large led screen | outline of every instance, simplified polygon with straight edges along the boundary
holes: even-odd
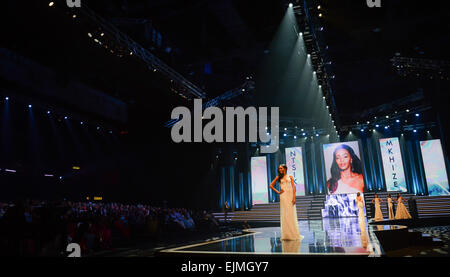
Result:
[[[429,196],[450,195],[449,189],[448,178],[441,143],[440,139],[435,139],[433,140],[421,141],[420,144],[423,162],[428,190]]]
[[[285,151],[286,158],[287,174],[293,177],[296,189],[296,196],[305,196],[305,186],[303,166],[302,149],[301,147],[293,147],[291,148],[286,148]]]
[[[361,159],[358,141],[349,141],[349,142],[326,144],[323,145],[323,151],[325,167],[326,183],[328,194],[339,194],[364,192],[365,185],[364,180],[362,159]]]
[[[336,195],[327,195],[325,203],[325,207],[322,211],[322,218],[331,217],[358,217],[358,209],[356,200],[357,194],[338,194]],[[365,205],[363,205],[364,215],[366,214]],[[364,197],[361,193],[361,196],[364,200]]]
[[[387,191],[402,192],[407,192],[407,190],[404,171],[402,157],[398,138],[395,137],[391,138],[384,138],[379,140],[384,172],[385,182]]]
[[[251,172],[252,194],[252,205],[259,204],[263,204],[268,203],[268,187],[267,166],[266,159],[265,155],[260,157],[251,157]]]

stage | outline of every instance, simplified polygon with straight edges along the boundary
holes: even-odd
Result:
[[[351,218],[339,218],[316,220],[300,220],[299,223],[300,232],[303,237],[301,241],[281,241],[280,227],[269,227],[255,228],[244,230],[244,235],[219,240],[187,245],[179,247],[161,250],[155,255],[160,256],[198,256],[221,255],[252,256],[281,256],[285,255],[294,256],[357,256],[378,257],[383,256],[384,252],[375,234],[376,231],[389,230],[403,230],[407,231],[407,227],[396,225],[379,225],[377,226],[369,225],[365,219],[362,223],[358,222],[358,218],[353,217]]]

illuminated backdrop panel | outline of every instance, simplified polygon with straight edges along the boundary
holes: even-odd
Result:
[[[285,151],[286,158],[287,174],[293,176],[294,181],[296,189],[296,196],[305,196],[305,182],[303,166],[302,147],[293,147],[291,148],[286,148]]]
[[[407,192],[407,188],[406,183],[402,157],[400,148],[399,139],[395,137],[391,138],[383,138],[379,140],[384,172],[385,182],[387,191]]]
[[[252,205],[259,204],[263,204],[268,203],[268,187],[267,164],[265,155],[260,157],[251,157],[251,173],[252,195]]]
[[[364,192],[364,185],[363,167],[358,141],[348,141],[348,142],[325,144],[323,146],[323,151],[325,167],[326,185],[329,194],[339,194]],[[336,160],[335,157],[335,151],[336,153]]]
[[[428,190],[429,196],[450,195],[449,189],[448,178],[441,143],[440,139],[435,139],[433,140],[421,141],[420,144],[423,162]]]

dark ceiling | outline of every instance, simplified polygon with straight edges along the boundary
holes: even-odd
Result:
[[[365,0],[353,0],[337,1],[323,0],[313,2],[322,6],[320,11],[311,5],[311,15],[317,17],[319,12],[323,13],[320,23],[325,28],[321,34],[321,49],[326,62],[332,62],[326,67],[330,76],[336,76],[330,81],[342,124],[350,123],[362,110],[415,93],[419,87],[426,86],[421,82],[398,76],[389,60],[396,55],[443,60],[448,60],[449,38],[449,25],[445,24],[447,14],[443,4],[396,0],[382,1],[382,8],[367,8]],[[245,77],[254,75],[283,16],[289,1],[223,0],[212,1],[176,0],[101,0],[91,1],[82,1],[104,18],[113,22],[123,31],[144,46],[151,47],[146,40],[144,28],[137,20],[149,20],[171,46],[171,53],[155,50],[157,55],[207,93],[210,98],[242,84]],[[10,0],[8,10],[13,11],[2,17],[7,27],[8,46],[49,65],[70,73],[104,91],[132,103],[155,96],[157,90],[168,90],[136,57],[119,58],[95,47],[86,35],[89,26],[71,20],[69,12],[49,8],[46,1],[37,1],[27,6]],[[171,97],[162,101],[172,104],[178,101]],[[209,64],[212,72],[205,73],[205,64]],[[116,23],[127,19],[128,23]],[[164,98],[163,94],[158,93],[158,97]],[[156,82],[160,86],[155,89]]]
[[[175,105],[186,104],[186,100],[171,92],[171,83],[160,74],[152,72],[138,57],[122,52],[112,54],[94,42],[87,34],[101,31],[80,14],[74,20],[73,15],[77,10],[60,7],[49,7],[50,0],[22,1],[2,1],[0,12],[0,45],[54,69],[64,78],[76,79],[128,103],[130,114],[127,128],[131,144],[137,157],[133,163],[118,154],[122,163],[127,165],[126,171],[130,179],[135,178],[134,186],[139,189],[150,171],[152,183],[167,182],[165,172],[170,166],[178,166],[171,177],[175,180],[184,180],[179,185],[181,202],[193,188],[183,184],[197,184],[200,176],[198,172],[210,168],[218,153],[211,150],[209,144],[177,144],[168,140],[170,130],[163,126]],[[336,78],[329,80],[335,99],[338,119],[342,125],[355,123],[363,112],[369,108],[410,95],[422,88],[425,94],[438,88],[445,94],[448,90],[448,81],[437,83],[409,76],[399,76],[389,60],[396,56],[449,60],[449,26],[447,22],[447,11],[443,3],[419,1],[382,0],[382,8],[368,8],[364,0],[315,0],[310,12],[324,28],[321,33],[320,49],[325,60],[327,74]],[[145,47],[207,93],[209,99],[242,84],[247,76],[255,76],[284,15],[290,1],[222,0],[199,1],[187,0],[80,0]],[[166,46],[171,49],[155,47],[146,35],[145,20],[161,33]],[[165,186],[162,195],[172,193],[172,186]],[[441,100],[440,104],[448,115],[447,102]],[[127,185],[124,189],[131,192],[134,188]],[[443,123],[448,125],[446,117],[442,117]],[[199,157],[192,163],[192,156]],[[318,12],[324,13],[318,20]],[[57,0],[58,5],[66,1]],[[140,175],[130,177],[133,172]],[[316,10],[319,3],[322,10]],[[154,167],[155,160],[160,167]]]
[[[449,60],[449,28],[444,1],[427,2],[421,1],[392,1],[382,1],[382,8],[367,8],[364,1],[323,1],[325,34],[330,58],[333,62],[333,69],[336,75],[334,85],[337,107],[342,118],[354,118],[361,110],[395,100],[415,92],[419,88],[431,85],[416,78],[404,78],[399,76],[394,69],[390,61],[394,56],[398,56],[439,60]]]
[[[449,26],[446,22],[447,13],[442,0],[437,3],[429,4],[418,1],[402,1],[398,0],[382,1],[382,8],[368,8],[365,0],[355,0],[337,1],[324,0],[322,1],[308,1],[311,15],[316,18],[320,11],[324,16],[319,20],[325,31],[320,32],[323,55],[331,65],[326,68],[335,78],[331,80],[341,124],[347,124],[354,120],[362,110],[404,97],[427,85],[414,79],[399,77],[389,60],[395,55],[442,60],[448,60],[449,38]],[[290,1],[231,1],[227,0],[209,1],[121,1],[95,1],[95,9],[105,17],[148,18],[169,38],[180,52],[176,61],[192,81],[202,87],[211,97],[240,84],[245,76],[256,74],[265,51],[274,35]],[[202,65],[211,62],[213,75],[202,74]],[[295,1],[295,5],[303,4],[303,1]],[[317,10],[315,5],[321,5],[321,10]]]

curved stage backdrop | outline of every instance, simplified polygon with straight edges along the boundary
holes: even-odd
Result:
[[[249,153],[247,170],[243,170],[234,165],[221,167],[220,176],[220,202],[221,207],[226,199],[233,210],[244,210],[249,209],[255,204],[274,202],[279,202],[279,196],[268,187],[277,174],[277,166],[284,162],[288,168],[288,174],[293,176],[297,189],[297,196],[325,194],[333,195],[382,191],[397,192],[407,192],[419,195],[450,195],[446,163],[440,139],[421,140],[416,137],[402,137],[381,137],[373,136],[336,143],[330,142],[325,138],[310,139],[306,138],[285,141],[276,153],[264,155],[253,154]],[[346,175],[341,178],[340,172],[346,170],[350,173],[351,179]]]

